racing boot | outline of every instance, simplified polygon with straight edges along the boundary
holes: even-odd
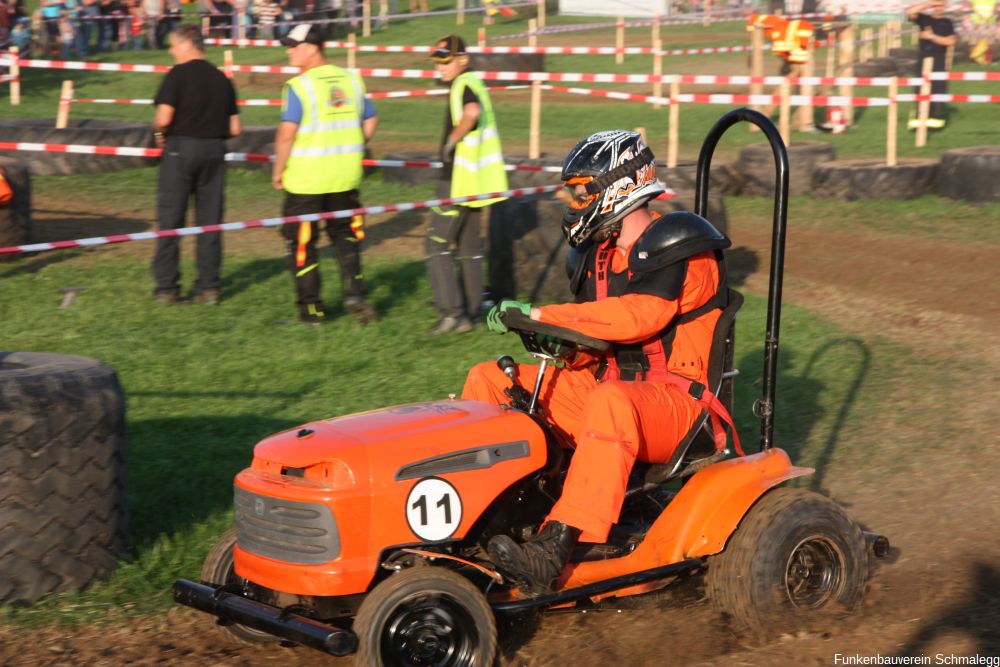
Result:
[[[553,582],[559,575],[567,562],[580,534],[580,530],[556,521],[547,522],[542,530],[523,544],[519,544],[507,535],[498,535],[491,538],[487,546],[487,551],[499,570],[522,589],[527,595],[536,596],[551,592]]]

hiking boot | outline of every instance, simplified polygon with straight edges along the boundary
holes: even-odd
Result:
[[[220,291],[217,289],[207,289],[198,291],[192,298],[192,302],[209,305],[218,305],[220,298]]]
[[[348,297],[344,302],[344,307],[347,312],[354,315],[362,325],[366,325],[379,319],[377,312],[374,309],[367,301],[360,297]]]
[[[556,521],[549,521],[540,532],[521,545],[505,534],[492,537],[487,546],[488,553],[499,571],[516,584],[530,597],[552,592],[552,582],[559,576],[568,560],[580,534],[578,529]]]
[[[154,297],[157,302],[164,304],[176,304],[178,301],[178,290],[155,290]]]
[[[467,333],[472,331],[474,327],[471,321],[465,317],[444,316],[438,323],[427,335],[433,337],[448,333]]]
[[[322,304],[306,304],[300,306],[299,322],[304,324],[315,325],[321,325],[325,320],[325,313]]]

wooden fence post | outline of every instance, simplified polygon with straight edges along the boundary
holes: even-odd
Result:
[[[456,25],[464,25],[465,4],[465,0],[458,0],[457,5],[456,21]]]
[[[662,97],[663,88],[661,78],[662,74],[662,42],[660,38],[660,18],[658,14],[655,14],[652,21],[651,43],[653,51],[653,74],[655,78],[653,84],[653,96]],[[661,104],[654,104],[654,109],[661,109]]]
[[[226,49],[224,52],[224,61],[223,72],[227,78],[232,79],[233,77],[233,69],[234,62],[233,57],[233,53],[231,49]]]
[[[843,30],[840,36],[839,61],[838,76],[845,77],[853,77],[854,43],[856,32],[853,24],[848,24]],[[844,108],[845,123],[848,128],[852,126],[854,121],[854,107],[851,105]],[[849,97],[853,97],[853,86],[842,84],[839,88],[839,95]]]
[[[798,129],[802,132],[808,132],[814,127],[814,107],[811,99],[815,93],[815,86],[811,83],[806,84],[801,84],[799,88],[801,94],[807,98],[805,102],[798,110]],[[813,77],[815,73],[815,52],[811,43],[807,48],[807,57],[800,70],[800,77]]]
[[[678,155],[679,131],[679,77],[675,75],[671,78],[670,89],[670,99],[668,117],[668,144],[667,167],[672,168],[677,167]]]
[[[763,31],[760,27],[754,26],[751,31],[751,82],[749,88],[750,96],[763,94],[763,83],[759,81],[754,82],[753,79],[763,77],[764,71],[764,35]],[[755,125],[749,124],[750,132],[761,131]],[[754,110],[761,111],[760,105],[750,105]]]
[[[888,90],[889,104],[887,118],[887,138],[886,161],[887,166],[892,167],[897,166],[897,142],[898,120],[898,106],[897,102],[899,77],[892,77],[889,83]]]
[[[354,69],[356,65],[357,52],[356,48],[357,46],[356,33],[349,33],[348,37],[347,54],[347,69]]]
[[[63,129],[67,127],[69,118],[70,108],[74,94],[72,80],[64,80],[62,83],[55,127],[58,129]]]
[[[544,30],[546,26],[546,0],[537,0],[537,16],[538,26],[539,30]]]
[[[918,102],[918,112],[917,117],[919,125],[916,129],[916,147],[922,147],[926,145],[927,131],[927,122],[929,117],[930,101],[925,99]],[[929,77],[933,70],[933,58],[928,57],[923,59],[922,64],[922,72],[923,80],[920,87],[920,95],[923,97],[929,96],[931,92],[931,83]]]
[[[19,53],[19,48],[13,45],[9,50],[11,61],[9,72],[12,78],[10,82],[10,101],[12,106],[18,106],[20,103],[20,82]]]
[[[362,0],[362,35],[367,38],[371,36],[371,0]]]
[[[529,159],[538,159],[540,155],[540,136],[541,102],[542,83],[534,80],[531,84],[531,98],[530,115],[529,138]],[[532,18],[529,22],[529,46],[533,48],[537,47],[537,20]]]
[[[786,146],[790,146],[790,87],[789,76],[784,76],[779,88],[780,94],[779,132]]]
[[[616,25],[616,45],[615,64],[622,64],[624,61],[625,31],[625,24],[624,17],[619,16]]]

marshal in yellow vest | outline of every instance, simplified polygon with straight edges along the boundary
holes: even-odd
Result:
[[[295,194],[322,194],[357,189],[362,179],[362,162],[365,141],[362,126],[362,118],[366,88],[359,77],[334,65],[324,65],[310,70],[288,81],[283,92],[283,100],[287,103],[288,89],[293,90],[302,103],[303,113],[282,178],[285,190]]]
[[[456,146],[454,159],[450,193],[453,198],[502,191],[508,188],[503,155],[494,112],[488,92],[481,79],[471,72],[462,72],[452,83],[449,98],[450,113],[453,126],[458,125],[462,115],[464,88],[469,87],[479,100],[481,111],[476,128],[466,134]],[[475,208],[482,207],[504,199],[504,197],[468,202],[460,205]]]

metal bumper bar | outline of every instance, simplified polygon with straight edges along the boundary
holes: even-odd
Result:
[[[357,650],[357,637],[353,632],[333,626],[293,613],[228,592],[221,587],[200,584],[180,578],[173,585],[173,595],[176,602],[216,616],[222,624],[238,623],[292,642],[313,648],[335,656],[345,656]]]

